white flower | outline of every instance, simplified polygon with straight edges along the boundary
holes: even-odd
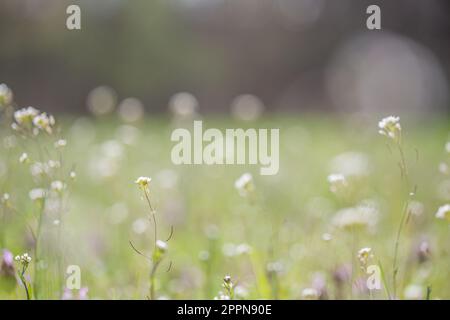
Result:
[[[253,176],[249,173],[245,173],[238,179],[237,179],[235,183],[235,187],[238,191],[241,196],[245,197],[247,196],[254,191]]]
[[[49,160],[47,164],[48,164],[48,167],[53,169],[56,168],[60,168],[61,165],[59,161],[55,160]]]
[[[76,172],[72,171],[70,173],[70,177],[71,179],[75,179],[76,177]]]
[[[49,168],[47,164],[46,163],[36,162],[30,166],[30,171],[33,177],[34,176],[38,176],[49,172]]]
[[[153,253],[153,259],[154,263],[156,263],[162,259],[168,250],[168,244],[165,242],[161,240],[157,240],[156,243],[156,247],[154,252]]]
[[[440,219],[444,219],[450,222],[450,204],[446,204],[446,205],[441,206],[438,210],[436,214],[436,218]]]
[[[21,125],[26,124],[31,124],[34,118],[39,114],[39,110],[36,109],[30,106],[30,107],[20,109],[14,112],[14,118],[17,123],[17,124]]]
[[[275,262],[270,262],[266,265],[266,269],[268,273],[277,274],[281,274],[284,270],[284,266],[282,262],[278,261],[273,261]]]
[[[148,187],[151,181],[151,179],[150,177],[146,177],[142,176],[138,178],[137,178],[135,182],[140,188],[144,190],[148,190]]]
[[[229,295],[222,293],[224,292],[219,292],[217,296],[213,298],[215,299],[213,300],[230,300],[230,296],[227,296]]]
[[[244,243],[238,244],[238,245],[231,243],[225,243],[222,248],[222,251],[224,255],[230,257],[242,255],[250,253],[252,249],[248,244]]]
[[[55,120],[53,116],[51,115],[47,115],[47,113],[43,112],[33,118],[33,124],[39,129],[45,131],[50,134],[52,133],[52,128],[55,124]]]
[[[362,267],[365,267],[367,264],[369,259],[373,257],[371,248],[366,247],[359,250],[357,256],[360,263]]]
[[[330,165],[330,173],[337,172],[343,175],[347,178],[352,177],[363,177],[368,175],[371,171],[371,167],[369,158],[367,154],[355,151],[349,151],[340,154],[336,156],[331,160]]]
[[[65,188],[65,184],[61,181],[57,180],[51,183],[51,189],[55,191],[60,192]]]
[[[245,243],[242,243],[236,246],[236,254],[238,255],[247,254],[251,253],[252,247]]]
[[[407,209],[409,213],[415,216],[421,216],[424,212],[425,209],[424,204],[418,201],[413,200],[408,203],[408,205]]]
[[[348,186],[348,183],[346,177],[342,174],[330,174],[327,178],[328,181],[330,185],[330,191],[334,193],[336,193]]]
[[[234,294],[237,298],[244,299],[248,297],[249,293],[247,289],[241,285],[236,285],[236,287],[234,289]]]
[[[316,289],[312,288],[305,288],[302,292],[302,298],[308,300],[317,300],[319,297],[319,293]]]
[[[388,116],[380,121],[378,125],[379,129],[379,133],[388,137],[392,139],[397,140],[399,139],[401,130],[400,119],[399,117],[392,116]]]
[[[1,203],[7,203],[9,201],[10,197],[11,196],[7,193],[4,193],[1,198]]]
[[[165,242],[161,240],[157,240],[156,242],[156,246],[158,250],[162,253],[163,253],[167,252],[168,248],[168,244]]]
[[[445,162],[441,162],[438,167],[440,173],[444,174],[445,175],[449,174],[449,167]]]
[[[32,259],[31,256],[28,255],[28,253],[25,253],[21,255],[17,255],[14,259],[15,259],[15,261],[19,262],[24,265],[26,266],[30,263]]]
[[[61,139],[57,140],[54,144],[54,147],[57,148],[61,148],[66,146],[67,145],[67,141],[63,139]]]
[[[332,235],[328,233],[324,233],[323,235],[322,233],[322,240],[327,241],[331,241],[333,239]]]
[[[12,91],[8,87],[7,85],[2,83],[1,85],[0,83],[0,107],[8,105],[12,102],[12,98],[13,96]]]
[[[34,188],[36,189],[32,189],[29,193],[29,196],[31,200],[36,201],[34,200],[39,200],[45,198],[46,194],[46,190],[45,190],[41,188]]]
[[[423,287],[419,285],[411,284],[406,287],[404,291],[404,295],[405,299],[410,300],[418,300],[423,299],[424,293],[424,289]]]
[[[450,141],[446,143],[445,148],[446,152],[449,153],[450,153]]]
[[[19,161],[20,163],[24,163],[28,161],[29,159],[28,154],[26,153],[22,153],[20,157],[19,156]]]
[[[338,211],[333,219],[333,224],[338,227],[343,229],[350,230],[354,228],[369,228],[374,226],[377,222],[378,212],[376,208],[365,204],[363,204],[356,207],[345,208]]]

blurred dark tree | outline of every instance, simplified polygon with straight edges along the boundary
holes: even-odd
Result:
[[[0,5],[0,81],[9,84],[16,93],[16,99],[20,105],[34,105],[53,111],[85,112],[85,97],[93,87],[104,84],[114,87],[121,98],[132,96],[142,99],[149,110],[163,111],[170,96],[177,91],[188,91],[197,95],[205,111],[224,110],[235,96],[244,92],[259,95],[268,106],[274,108],[280,104],[280,95],[288,90],[296,90],[298,85],[310,93],[312,100],[323,101],[323,68],[340,43],[355,33],[365,31],[365,7],[375,2],[382,7],[383,28],[412,38],[429,48],[441,62],[446,74],[450,74],[450,36],[449,2],[444,0],[359,1],[355,0],[334,1],[330,0],[317,1],[312,10],[320,3],[320,15],[314,20],[308,20],[315,12],[302,13],[301,9],[315,2],[299,0],[303,7],[296,5],[294,0],[136,0],[132,1],[114,0],[79,1],[25,0],[3,0]],[[82,31],[70,31],[65,28],[66,8],[70,4],[79,4],[82,11]],[[300,10],[281,15],[277,2],[285,2]],[[320,106],[327,110],[326,102]]]

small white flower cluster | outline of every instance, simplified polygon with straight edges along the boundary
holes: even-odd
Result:
[[[1,196],[0,201],[2,203],[7,203],[9,201],[10,197],[11,196],[7,193],[5,193]]]
[[[361,204],[355,207],[344,208],[338,211],[333,219],[333,224],[337,227],[346,230],[350,230],[356,228],[370,228],[375,226],[377,222],[378,218],[378,211],[376,207],[365,204]]]
[[[348,182],[346,178],[343,174],[330,174],[327,178],[328,181],[330,186],[330,191],[334,193],[338,193],[345,189],[348,185]]]
[[[28,265],[30,263],[32,259],[28,254],[29,253],[25,253],[21,255],[17,255],[15,258],[15,261],[19,262],[24,265]]]
[[[17,125],[21,125],[30,124],[33,122],[34,117],[35,117],[39,114],[39,110],[35,108],[30,106],[30,107],[23,108],[14,112],[14,118],[16,122]]]
[[[142,177],[137,178],[135,182],[141,189],[147,191],[152,178],[148,177],[140,176]]]
[[[29,198],[34,201],[40,200],[45,198],[47,193],[48,192],[44,189],[40,188],[34,188],[36,189],[32,189],[29,193]]]
[[[302,292],[302,298],[306,300],[316,300],[319,298],[319,294],[318,290],[317,290],[313,288],[305,288]]]
[[[347,179],[351,177],[365,177],[370,173],[371,169],[370,158],[367,154],[357,151],[349,151],[339,154],[332,158],[329,165],[330,169],[330,173],[338,173],[344,175]]]
[[[222,250],[223,254],[228,257],[231,257],[238,256],[251,253],[252,248],[246,243],[237,244],[231,243],[227,243],[223,245]]]
[[[45,131],[50,134],[52,133],[52,127],[53,127],[55,123],[55,119],[52,115],[48,115],[44,112],[34,117],[33,122],[34,125],[39,129]]]
[[[389,116],[379,121],[378,125],[379,129],[379,133],[388,137],[395,140],[399,140],[401,131],[400,118],[398,117],[393,116]]]
[[[52,190],[57,192],[61,192],[65,189],[66,185],[61,181],[60,180],[56,180],[56,181],[51,182],[51,188]]]
[[[284,272],[284,266],[282,262],[278,261],[273,261],[275,262],[269,262],[266,267],[267,272],[270,274],[280,274]]]
[[[55,120],[53,116],[41,111],[33,107],[28,107],[20,109],[14,112],[14,117],[15,121],[12,125],[13,130],[18,130],[22,129],[29,130],[31,129],[33,134],[36,135],[41,131],[44,131],[50,134],[53,132],[53,128],[55,124]]]
[[[3,84],[0,84],[0,108],[1,108],[8,105],[12,102],[13,96],[12,92],[9,87],[5,84],[1,83]]]
[[[49,160],[45,163],[41,162],[35,162],[30,165],[30,171],[32,176],[37,177],[44,174],[48,174],[50,173],[52,169],[57,169],[61,167],[61,165],[60,161],[56,160]]]
[[[61,139],[57,140],[54,144],[54,147],[58,149],[58,148],[62,148],[66,146],[67,145],[67,141],[63,139]]]
[[[41,200],[48,196],[51,190],[52,191],[58,193],[62,192],[66,187],[65,183],[59,180],[56,180],[50,183],[50,189],[48,190],[41,188],[35,188],[29,191],[29,198],[34,201]]]
[[[450,204],[446,204],[446,205],[441,206],[438,210],[436,214],[436,218],[446,220],[449,222],[450,222]]]
[[[365,269],[369,260],[369,259],[373,258],[372,249],[368,247],[366,247],[359,250],[357,256],[359,261],[362,268]]]
[[[221,291],[220,291],[217,296],[214,297],[214,300],[230,300],[230,296],[226,294],[225,294]]]
[[[423,286],[415,284],[409,284],[404,290],[404,298],[408,300],[422,300],[424,297],[425,290]]]
[[[249,173],[244,173],[241,177],[237,179],[235,183],[235,187],[238,191],[241,196],[244,197],[248,196],[250,194],[254,191],[255,187],[254,188],[253,178],[251,174]]]

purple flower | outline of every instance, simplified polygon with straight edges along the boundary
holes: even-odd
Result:
[[[16,275],[13,254],[8,250],[4,248],[3,253],[0,257],[0,287],[6,291],[11,291],[15,289],[17,284],[17,280]]]
[[[5,249],[3,250],[2,263],[2,270],[4,266],[5,267],[12,268],[14,267],[14,259],[13,255],[9,250]]]
[[[88,299],[88,298],[87,294],[89,289],[86,287],[84,287],[79,290],[79,297],[78,295],[79,300],[84,300]]]
[[[77,290],[73,290],[66,288],[65,288],[62,296],[62,300],[87,300],[88,298],[87,294],[88,292],[88,288],[86,287],[84,287],[79,289],[77,295],[76,292]]]

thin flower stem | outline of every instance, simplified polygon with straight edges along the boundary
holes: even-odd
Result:
[[[397,288],[396,278],[398,270],[396,269],[398,268],[397,264],[398,256],[398,252],[400,241],[401,233],[403,229],[404,223],[406,219],[407,213],[408,212],[407,207],[408,207],[407,202],[404,206],[400,223],[397,233],[396,238],[394,251],[393,270],[393,296],[395,300],[396,294],[396,286]]]
[[[397,291],[397,281],[398,265],[397,267],[398,259],[398,252],[401,236],[402,231],[406,220],[407,222],[409,199],[406,199],[402,212],[400,223],[397,231],[395,244],[394,245],[393,272],[393,299],[396,299]],[[402,176],[406,182],[406,189],[409,197],[409,180],[408,171],[406,163],[405,157],[400,139],[397,143],[397,147],[399,151],[400,157],[400,167],[402,172]]]
[[[31,300],[30,294],[28,289],[27,284],[24,277],[25,271],[26,271],[25,266],[23,266],[22,271],[19,278],[20,278],[21,282],[24,287],[26,294],[27,300]]]
[[[156,250],[157,234],[157,224],[156,219],[155,212],[151,204],[150,199],[148,193],[146,189],[144,189],[144,192],[146,199],[151,211],[151,215],[153,220],[154,230],[154,244]]]
[[[41,233],[43,216],[44,212],[45,204],[45,199],[44,201],[41,205],[40,211],[38,217],[38,224],[37,229],[35,235],[35,246],[34,244],[35,259],[36,263],[35,264],[35,273],[34,290],[34,294],[37,300],[38,296],[38,284],[40,280],[40,272],[38,268],[39,260],[40,262],[39,247],[40,237]]]
[[[150,300],[154,300],[155,298],[155,277],[157,269],[161,261],[161,260],[155,262],[154,263],[151,270],[150,277]]]

